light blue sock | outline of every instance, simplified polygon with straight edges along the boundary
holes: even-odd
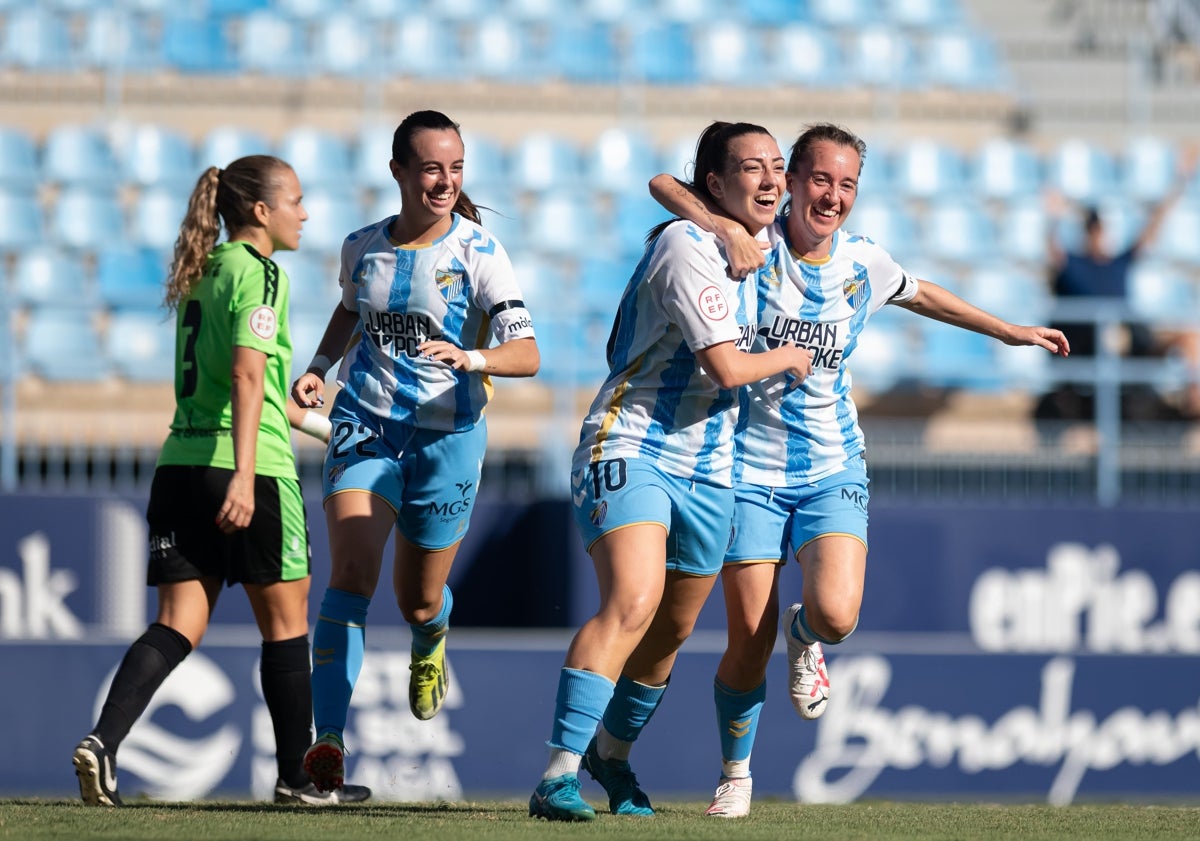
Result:
[[[759,718],[766,695],[766,680],[747,692],[734,691],[719,680],[714,680],[714,695],[723,761],[743,761],[748,759],[753,747]]]
[[[651,686],[634,681],[622,675],[617,681],[612,698],[604,711],[603,722],[605,730],[616,739],[627,742],[635,741],[662,701],[667,687],[666,682],[661,686]]]
[[[411,651],[415,656],[428,656],[434,649],[447,632],[449,624],[449,619],[453,604],[453,597],[448,585],[443,585],[443,605],[438,614],[431,620],[421,625],[410,624],[412,635]]]
[[[602,675],[584,670],[563,668],[560,673],[554,722],[551,738],[547,744],[551,747],[566,750],[579,755],[583,755],[614,692],[614,684]]]
[[[331,732],[341,740],[345,727],[351,696],[362,666],[365,642],[365,627],[370,599],[364,596],[328,587],[324,595],[314,631],[312,685],[314,724],[318,736]]]

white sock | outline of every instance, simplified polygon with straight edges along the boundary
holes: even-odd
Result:
[[[582,756],[564,749],[552,748],[550,752],[550,756],[547,767],[542,778],[544,780],[568,774],[578,775]]]
[[[615,738],[601,725],[596,733],[597,753],[602,760],[614,759],[619,760],[628,760],[633,743]]]
[[[750,758],[742,760],[722,760],[722,776],[729,779],[740,778],[747,778],[751,776],[750,769]]]

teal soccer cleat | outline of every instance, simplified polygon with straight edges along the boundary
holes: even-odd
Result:
[[[595,810],[581,797],[578,776],[571,774],[566,774],[541,781],[529,801],[529,816],[558,821],[590,821],[596,818]]]
[[[596,740],[593,736],[582,759],[582,767],[604,788],[608,795],[610,812],[615,815],[651,816],[655,814],[647,796],[638,786],[636,777],[627,760],[601,759],[598,754]]]

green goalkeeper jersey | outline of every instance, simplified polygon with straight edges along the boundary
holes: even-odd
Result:
[[[235,346],[256,349],[266,354],[263,404],[256,449],[256,474],[288,478],[297,478],[289,424],[285,409],[289,388],[292,349],[287,323],[289,280],[280,267],[244,242],[227,242],[219,244],[209,255],[203,277],[188,297],[180,302],[176,316],[175,383],[176,409],[170,432],[158,460],[158,465],[185,465],[236,468],[232,432],[232,363]]]

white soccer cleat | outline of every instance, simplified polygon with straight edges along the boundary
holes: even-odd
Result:
[[[752,778],[733,778],[721,777],[720,783],[715,793],[713,801],[704,814],[710,816],[729,818],[745,817],[749,814],[752,794]]]
[[[793,604],[785,612],[783,618],[783,631],[786,639],[789,670],[789,694],[794,707],[801,717],[810,720],[820,717],[826,708],[830,693],[830,683],[820,642],[807,645],[795,637],[791,630],[796,616],[801,608],[801,604]]]

